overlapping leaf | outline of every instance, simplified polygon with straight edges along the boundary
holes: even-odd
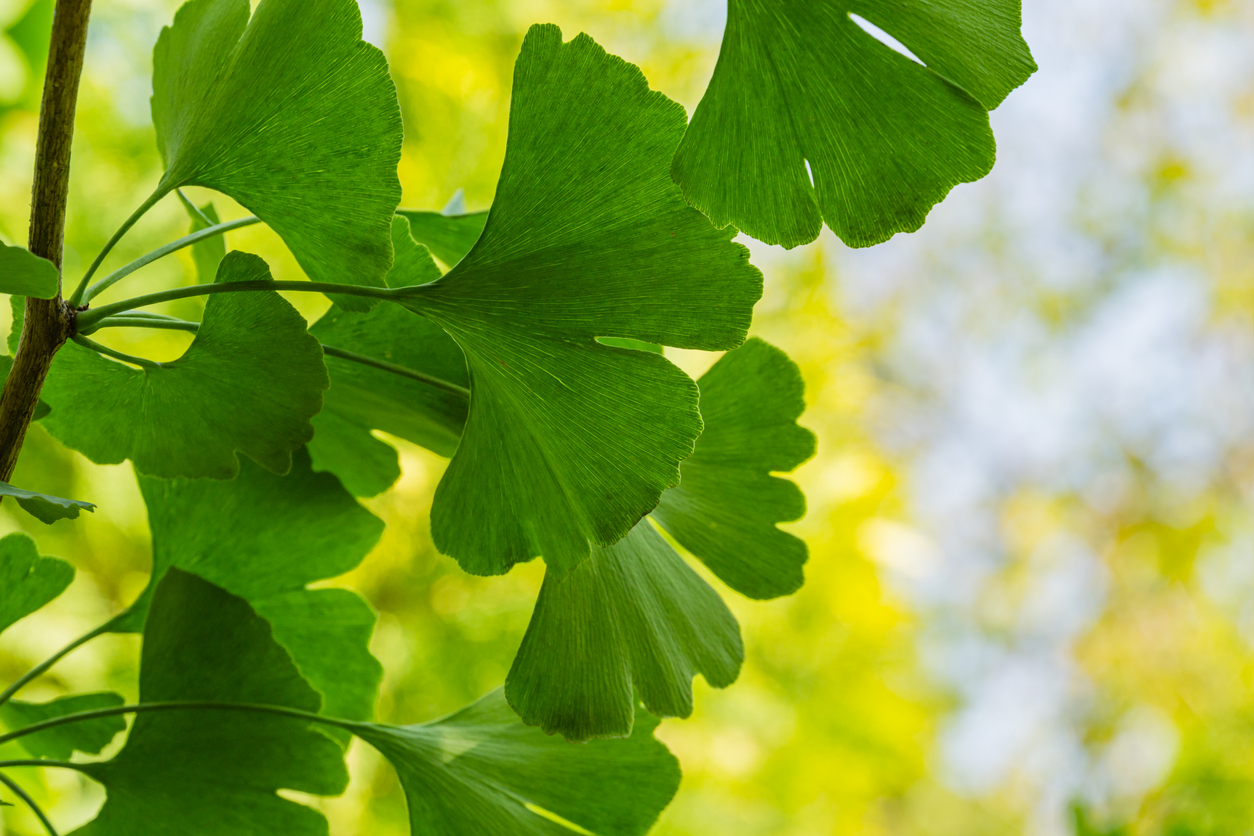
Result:
[[[409,221],[412,237],[425,246],[438,258],[449,267],[455,266],[470,250],[482,234],[488,216],[487,212],[451,214],[431,211],[400,209],[397,213]]]
[[[824,222],[850,246],[867,246],[920,226],[930,208],[955,185],[984,177],[994,163],[994,142],[987,114],[1036,69],[1020,34],[1020,0],[938,0],[906,3],[895,0],[729,0],[727,23],[718,65],[674,160],[673,174],[688,200],[720,226],[730,224],[763,241],[791,247],[816,239]],[[922,61],[922,65],[884,45],[858,25],[850,16],[856,15],[893,35]]]
[[[69,586],[74,576],[74,568],[63,560],[39,555],[35,542],[28,536],[21,534],[11,534],[0,540],[0,632],[55,599]]]
[[[163,30],[155,48],[152,109],[158,144],[167,168],[158,192],[191,184],[212,188],[229,195],[265,221],[283,238],[307,274],[314,280],[380,286],[392,260],[388,229],[401,193],[397,172],[403,134],[396,92],[381,51],[362,41],[361,15],[354,0],[262,0],[249,20],[249,0],[192,0],[179,10],[172,25]],[[339,303],[354,310],[370,306],[361,298],[337,297]]]
[[[126,720],[118,715],[57,726],[19,738],[23,748],[36,757],[67,760],[75,750],[87,754],[97,754],[109,744],[115,736],[126,728]],[[34,703],[10,700],[0,705],[0,718],[9,729],[17,729],[66,715],[124,705],[124,698],[119,694],[109,691],[60,697],[45,703]]]
[[[226,253],[225,238],[220,234],[194,243],[191,248],[191,254],[198,281],[204,283],[214,281],[219,265]],[[185,198],[179,193],[192,220],[189,235],[217,224],[221,221],[212,202],[198,208]]]
[[[670,156],[686,125],[682,107],[649,88],[640,70],[605,52],[585,35],[563,45],[558,28],[538,25],[529,31],[516,64],[509,141],[497,193],[482,238],[445,278],[410,293],[403,303],[445,327],[465,352],[474,391],[463,439],[435,495],[431,529],[438,548],[474,574],[499,573],[540,554],[561,573],[588,557],[592,544],[609,545],[626,535],[678,478],[678,463],[689,455],[700,428],[696,387],[683,373],[657,354],[605,346],[597,337],[619,337],[678,347],[714,350],[732,348],[743,340],[762,281],[742,249],[685,203],[668,175]]]
[[[97,463],[110,464],[130,459],[140,472],[161,477],[233,478],[239,469],[237,450],[277,474],[288,471],[292,452],[314,436],[310,420],[319,410],[328,381],[320,343],[306,332],[306,323],[293,307],[275,293],[219,293],[207,301],[202,326],[185,354],[175,361],[135,369],[72,343],[58,353],[43,394],[53,409],[43,424],[52,434]],[[267,280],[271,277],[265,263],[257,256],[233,251],[224,258],[218,271],[218,282]]]
[[[36,255],[24,248],[17,246],[9,246],[0,241],[0,293],[48,299],[56,297],[60,289],[60,272],[52,262]]]
[[[319,812],[279,797],[279,788],[323,795],[339,794],[348,782],[339,745],[303,720],[251,712],[196,710],[139,714],[122,751],[109,762],[81,765],[80,770],[105,786],[109,796],[97,817],[78,832],[84,836],[274,836],[325,836],[328,827]],[[194,701],[281,706],[313,712],[322,706],[318,695],[301,676],[288,654],[272,638],[269,626],[244,601],[191,574],[171,568],[158,584],[145,629],[140,671],[140,702]]]
[[[94,511],[95,505],[88,502],[63,498],[17,488],[0,480],[0,497],[13,497],[22,508],[42,522],[50,524],[59,520],[77,518],[81,510]]]
[[[412,836],[568,836],[572,831],[608,836],[645,834],[677,790],[680,776],[677,761],[651,734],[658,721],[642,713],[629,740],[599,741],[577,747],[520,724],[498,690],[458,713],[432,723],[402,727],[361,724],[356,732],[392,762],[406,794]]]

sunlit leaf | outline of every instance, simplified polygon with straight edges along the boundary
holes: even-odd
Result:
[[[737,678],[744,654],[738,624],[719,596],[673,550],[646,519],[614,547],[595,548],[591,557],[559,580],[546,576],[532,619],[507,680],[506,695],[524,721],[573,740],[626,735],[632,731],[636,696],[653,715],[687,717],[693,712],[692,679],[699,672],[715,687],[727,687]]]
[[[432,723],[401,727],[362,724],[357,733],[392,762],[406,794],[412,836],[569,836],[573,830],[557,820],[572,823],[580,832],[609,836],[632,836],[646,833],[678,788],[680,773],[674,757],[651,735],[658,722],[642,713],[630,738],[575,746],[519,723],[498,690],[458,713]]]
[[[58,354],[43,393],[53,409],[43,425],[62,442],[102,465],[130,459],[139,472],[161,477],[233,478],[239,470],[238,451],[278,474],[288,471],[292,452],[314,436],[310,420],[319,410],[328,381],[320,344],[307,333],[305,320],[283,298],[271,293],[226,293],[209,297],[200,330],[183,357],[139,369],[104,357],[76,344],[67,344]],[[220,265],[217,282],[269,280],[270,275],[264,260],[238,251],[227,254]]]
[[[360,12],[354,0],[262,0],[249,20],[249,0],[192,0],[179,10],[172,25],[163,30],[155,48],[152,109],[159,147],[167,167],[159,192],[187,185],[207,186],[229,195],[270,225],[285,241],[306,273],[314,280],[380,286],[392,260],[388,226],[401,194],[397,171],[403,134],[396,92],[381,51],[363,42]],[[361,298],[336,297],[343,306],[364,310],[371,305]]]
[[[60,272],[52,262],[36,255],[21,246],[9,246],[0,241],[0,293],[47,299],[56,297],[60,289]]]
[[[214,280],[219,265],[226,253],[225,239],[221,234],[197,242],[191,246],[191,256],[196,270],[197,280],[203,284]],[[192,221],[189,233],[194,233],[219,223],[220,219],[213,204],[208,202],[204,206],[198,207],[184,199],[184,204]]]
[[[34,541],[24,534],[11,534],[0,540],[0,633],[19,620],[41,608],[61,594],[73,580],[74,570],[70,564],[57,558],[40,556]]]
[[[20,738],[19,742],[26,751],[37,757],[66,760],[76,751],[91,755],[97,754],[109,744],[115,736],[126,728],[125,718],[117,715],[57,726]],[[40,704],[11,699],[0,705],[0,720],[10,729],[17,729],[65,715],[123,705],[125,700],[119,693],[101,692],[60,697]]]
[[[482,234],[488,216],[488,212],[481,212],[447,215],[441,212],[401,209],[396,213],[408,219],[413,238],[424,245],[438,258],[450,267],[455,266],[470,250]]]
[[[13,497],[22,508],[42,522],[50,524],[59,520],[77,518],[81,510],[94,511],[96,506],[92,503],[58,497],[17,488],[0,480],[0,497]]]
[[[656,505],[660,492],[678,481],[678,463],[689,455],[701,427],[695,384],[659,354],[603,346],[597,337],[618,337],[677,347],[716,350],[736,347],[743,339],[761,289],[761,274],[748,263],[748,253],[686,204],[669,177],[669,160],[685,126],[684,108],[649,88],[640,70],[603,50],[585,34],[564,45],[556,26],[532,27],[516,64],[508,146],[496,195],[482,238],[444,278],[411,293],[403,303],[445,327],[465,352],[474,393],[463,438],[435,495],[431,530],[437,547],[474,574],[493,574],[543,553],[550,567],[564,573],[589,556],[591,544],[614,544]]]
[[[720,226],[729,224],[760,240],[789,247],[815,240],[824,222],[850,246],[867,246],[921,226],[928,212],[954,185],[983,178],[994,163],[994,141],[987,114],[1036,69],[1020,34],[1020,0],[941,0],[908,3],[880,0],[729,0],[723,45],[714,74],[674,160],[673,173],[688,200]],[[892,35],[922,61],[922,65],[897,52],[861,28],[850,16],[856,15]]]
[[[326,836],[327,824],[318,812],[278,796],[280,788],[333,796],[346,788],[347,776],[339,745],[305,721],[252,712],[191,710],[138,714],[124,747],[110,762],[81,765],[80,770],[105,786],[108,797],[97,818],[78,832],[87,836],[168,836],[187,834],[202,836]],[[273,640],[269,626],[244,601],[191,574],[173,568],[160,580],[144,632],[139,688],[141,702],[190,701],[274,705],[316,712],[322,703],[282,647]]]

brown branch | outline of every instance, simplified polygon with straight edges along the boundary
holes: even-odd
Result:
[[[84,59],[91,0],[56,0],[40,115],[33,184],[29,242],[29,250],[61,267],[71,151],[77,95]],[[59,295],[53,300],[27,298],[21,339],[0,400],[0,480],[7,481],[11,476],[55,353],[73,333],[73,315]]]

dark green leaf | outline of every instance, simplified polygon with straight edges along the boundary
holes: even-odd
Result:
[[[238,450],[277,474],[288,471],[292,452],[314,436],[310,420],[319,410],[328,381],[320,343],[307,333],[305,320],[276,293],[230,293],[211,296],[206,305],[202,326],[183,357],[151,368],[133,368],[71,343],[58,352],[44,395],[54,409],[43,425],[62,442],[98,463],[113,464],[130,458],[139,472],[161,477],[233,478],[239,470]],[[267,264],[256,256],[235,251],[222,259],[217,282],[269,280]]]
[[[362,725],[357,733],[393,762],[407,797],[412,836],[569,836],[573,829],[557,822],[554,816],[599,836],[633,836],[646,833],[678,788],[680,773],[674,757],[651,735],[658,722],[642,713],[630,738],[575,746],[520,724],[509,708],[499,690],[457,713],[429,724],[401,727]]]
[[[928,212],[955,184],[981,179],[994,164],[994,142],[987,114],[1036,69],[1020,34],[1020,0],[938,0],[908,3],[891,0],[731,0],[719,63],[674,160],[673,174],[688,200],[720,226],[731,224],[761,241],[792,247],[816,239],[823,221],[850,246],[867,246],[921,226]],[[875,39],[850,18],[854,13],[898,39],[927,66],[922,66]]]
[[[401,209],[396,213],[408,219],[413,238],[428,248],[432,253],[449,267],[455,266],[470,250],[482,234],[488,216],[488,212],[481,212],[447,215],[439,212],[405,209]]]
[[[653,516],[672,536],[732,588],[752,598],[767,599],[794,592],[803,584],[803,565],[809,555],[804,541],[778,529],[775,523],[799,519],[805,512],[805,497],[795,484],[770,473],[791,471],[815,453],[815,435],[795,423],[804,409],[804,384],[797,366],[781,351],[756,338],[723,357],[699,381],[705,429],[692,456],[683,463],[681,485],[666,492]]]
[[[125,730],[126,722],[123,716],[113,716],[58,726],[20,738],[21,746],[36,757],[67,760],[75,750],[91,755],[97,754],[107,746],[117,734]],[[101,692],[60,697],[45,703],[34,703],[12,700],[0,705],[0,718],[8,728],[15,729],[69,714],[124,705],[124,699],[119,693]]]
[[[35,255],[23,247],[6,245],[0,241],[0,293],[48,299],[55,298],[60,290],[60,272],[52,262]]]
[[[474,574],[494,574],[540,554],[561,573],[587,558],[592,543],[608,545],[623,537],[678,479],[678,463],[689,455],[701,427],[694,382],[659,355],[601,345],[597,337],[618,337],[677,347],[713,350],[732,348],[742,342],[761,289],[761,274],[748,263],[748,253],[685,203],[668,175],[670,156],[686,125],[682,106],[651,90],[639,69],[605,52],[584,34],[564,45],[555,26],[536,26],[528,33],[516,64],[509,139],[497,194],[481,239],[447,276],[408,295],[403,303],[443,326],[465,351],[474,393],[462,442],[437,490],[432,510],[432,533],[438,548]]]
[[[109,795],[97,818],[79,831],[86,836],[270,836],[325,836],[328,827],[320,813],[277,796],[280,788],[322,795],[339,794],[348,783],[339,745],[302,720],[249,712],[188,710],[137,715],[124,749],[111,761],[81,766],[83,772],[105,785]],[[276,705],[317,712],[322,701],[304,680],[288,655],[272,638],[269,626],[244,601],[191,574],[172,568],[159,583],[145,629],[139,684],[141,702],[192,701]]]
[[[13,497],[23,509],[44,523],[50,524],[59,520],[77,518],[81,510],[94,511],[96,506],[87,502],[62,498],[21,489],[0,480],[0,497]]]
[[[202,283],[213,282],[219,265],[226,253],[225,239],[221,234],[192,244],[191,254],[196,271],[198,281]],[[194,233],[219,223],[220,219],[212,202],[198,208],[183,197],[181,191],[179,194],[182,199],[192,221],[189,233]]]
[[[506,696],[525,722],[576,741],[630,734],[635,713],[633,690],[653,715],[687,717],[693,710],[691,681],[698,671],[715,687],[727,687],[737,678],[744,655],[738,624],[717,593],[686,564],[645,519],[617,545],[594,549],[592,556],[561,579],[546,577],[527,631],[506,683]]]
[[[0,632],[26,616],[41,608],[61,594],[70,584],[75,574],[72,565],[60,559],[40,556],[34,541],[24,534],[11,534],[0,540]]]
[[[159,146],[167,167],[159,192],[190,184],[209,187],[229,195],[270,225],[285,241],[307,274],[314,280],[380,286],[392,260],[388,229],[401,193],[397,172],[403,136],[397,96],[381,51],[361,41],[361,15],[354,0],[262,0],[249,21],[249,0],[192,0],[180,9],[172,26],[164,29],[155,48],[152,110]],[[363,298],[343,297],[336,300],[349,308],[365,310],[371,305]]]

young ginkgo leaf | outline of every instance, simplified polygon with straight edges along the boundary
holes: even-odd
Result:
[[[575,741],[628,735],[632,730],[637,696],[653,715],[687,717],[693,709],[692,680],[698,671],[715,687],[726,687],[736,679],[745,655],[738,624],[717,593],[681,559],[648,521],[643,519],[627,537],[611,547],[594,548],[592,556],[559,580],[547,575],[528,629],[506,682],[506,696],[524,721]]]
[[[355,0],[262,0],[249,20],[249,0],[190,0],[176,14],[173,25],[164,29],[155,47],[152,110],[159,148],[167,168],[157,192],[166,192],[187,184],[209,187],[229,195],[270,225],[283,239],[307,274],[314,280],[380,286],[392,260],[388,229],[401,192],[397,174],[403,130],[396,93],[382,52],[361,40],[362,20]],[[371,303],[357,297],[336,297],[340,305],[365,310]]]
[[[43,394],[53,408],[43,425],[62,442],[100,464],[114,464],[130,458],[138,472],[160,477],[233,478],[239,470],[237,450],[277,474],[289,470],[292,452],[314,436],[310,420],[321,408],[323,391],[329,384],[320,343],[307,333],[305,321],[292,306],[275,293],[218,293],[207,300],[202,326],[185,354],[176,360],[136,369],[74,344],[68,344],[58,353]],[[237,251],[227,254],[219,267],[217,282],[270,280],[268,268],[259,257]]]
[[[0,497],[13,497],[22,508],[45,524],[50,524],[59,520],[77,518],[81,510],[94,511],[96,505],[82,501],[63,498],[17,488],[0,480]]]
[[[109,744],[115,736],[126,729],[125,717],[115,715],[91,720],[57,726],[20,738],[20,743],[25,750],[36,757],[67,760],[75,750],[90,755],[97,754]],[[0,720],[10,729],[20,728],[65,715],[124,705],[124,699],[119,693],[101,692],[60,697],[44,703],[34,703],[10,700],[0,705]]]
[[[359,505],[332,475],[312,472],[305,452],[297,451],[291,471],[282,478],[244,461],[238,478],[231,481],[140,478],[140,487],[147,509],[153,544],[152,580],[135,604],[111,625],[116,632],[143,630],[154,588],[172,567],[192,572],[243,599],[272,626],[274,639],[286,649],[311,685],[323,695],[325,711],[345,719],[368,719],[373,716],[374,701],[383,670],[367,649],[376,616],[359,595],[343,589],[306,590],[308,584],[345,573],[356,567],[382,535],[383,523]]]
[[[481,212],[447,215],[441,212],[401,209],[397,213],[409,221],[413,238],[425,246],[447,266],[453,267],[467,254],[482,234],[488,216],[488,212]]]
[[[346,788],[347,774],[339,745],[304,720],[243,711],[188,710],[138,714],[122,750],[110,761],[81,765],[78,769],[105,786],[108,798],[96,818],[76,833],[86,836],[275,836],[326,836],[327,821],[316,811],[278,796],[279,788],[333,796]],[[139,685],[140,702],[193,701],[281,706],[313,712],[320,708],[320,697],[303,678],[287,653],[273,640],[269,626],[244,601],[194,575],[171,568],[159,583],[144,632]]]
[[[0,241],[0,293],[47,299],[55,298],[60,290],[60,272],[52,262],[36,255],[21,246],[9,246]]]
[[[218,267],[226,252],[225,239],[223,235],[216,235],[210,238],[197,242],[191,246],[191,256],[196,272],[197,281],[203,283],[212,282],[216,275]],[[212,203],[197,207],[183,198],[185,206],[192,221],[189,233],[194,233],[220,223],[219,217]]]
[[[654,507],[662,490],[678,482],[678,463],[689,455],[701,427],[695,383],[658,354],[604,346],[597,337],[622,337],[678,347],[716,350],[742,343],[763,281],[744,250],[685,203],[668,175],[670,156],[686,125],[682,106],[649,89],[642,72],[582,35],[563,45],[559,28],[550,25],[531,28],[516,62],[508,144],[497,192],[482,237],[448,275],[397,300],[443,326],[465,351],[473,395],[463,439],[435,493],[431,531],[437,547],[475,575],[501,573],[540,554],[560,573],[587,559],[592,544],[614,544]]]
[[[847,245],[868,246],[921,226],[928,212],[954,185],[983,178],[994,164],[994,141],[987,114],[1036,69],[1020,33],[1020,0],[933,0],[927,3],[892,0],[728,0],[728,17],[720,56],[710,83],[674,159],[673,174],[688,200],[720,226],[729,224],[764,242],[792,247],[816,239],[824,221]],[[922,63],[898,53],[861,28],[850,15],[859,16],[902,42]]]
[[[804,385],[798,368],[782,351],[755,337],[738,349],[725,355],[699,380],[704,431],[692,456],[683,462],[681,484],[665,493],[652,516],[680,543],[730,587],[753,599],[766,599],[792,593],[803,585],[803,566],[809,555],[804,541],[777,528],[775,523],[799,519],[805,513],[805,497],[795,483],[770,474],[791,471],[815,454],[816,436],[795,423],[805,408]]]
[[[39,555],[35,542],[25,534],[11,534],[0,540],[0,633],[19,620],[41,608],[61,594],[70,584],[75,574],[72,566],[63,560]]]
[[[388,488],[400,475],[396,449],[372,436],[371,429],[379,429],[418,444],[449,458],[456,448],[467,416],[468,397],[430,384],[330,355],[325,358],[331,381],[322,412],[314,419],[315,436],[308,446],[316,469],[335,473],[350,491],[359,496],[372,496]],[[442,328],[395,305],[381,305],[369,312],[359,313],[331,309],[309,331],[327,345],[442,380],[464,389],[469,383],[463,352]],[[392,229],[396,261],[386,280],[391,287],[422,285],[442,275],[426,249],[411,238],[408,221],[398,216]]]
[[[573,831],[601,836],[635,836],[646,833],[678,788],[680,773],[676,759],[651,735],[658,722],[642,712],[631,738],[574,746],[519,723],[498,690],[451,716],[426,724],[402,727],[361,724],[356,732],[392,762],[405,792],[413,836],[569,836]]]

